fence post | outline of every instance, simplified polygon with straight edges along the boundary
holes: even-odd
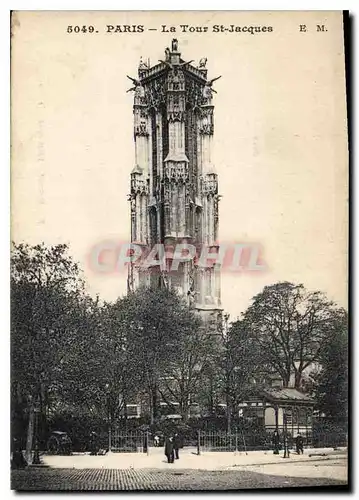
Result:
[[[200,455],[201,454],[200,445],[200,430],[198,430],[197,435],[197,455]]]
[[[108,437],[108,446],[109,452],[111,452],[112,440],[112,436],[111,425],[109,426]]]
[[[146,434],[146,450],[148,456],[149,454],[149,434],[147,429]]]
[[[238,449],[238,434],[236,431],[235,440],[235,450],[237,453]]]

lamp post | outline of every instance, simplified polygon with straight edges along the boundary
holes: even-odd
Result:
[[[274,406],[275,418],[275,430],[273,436],[273,442],[274,450],[274,454],[278,455],[279,453],[279,448],[280,440],[279,436],[278,413],[279,412],[278,405],[275,404]]]
[[[288,442],[287,429],[287,415],[285,410],[284,408],[283,415],[284,433],[284,454],[283,458],[288,458],[290,457],[289,450]]]

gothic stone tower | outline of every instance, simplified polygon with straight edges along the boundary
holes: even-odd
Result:
[[[128,77],[133,82],[134,100],[133,110],[134,120],[135,165],[131,173],[131,191],[129,197],[131,205],[131,241],[147,249],[153,248],[157,244],[162,244],[166,250],[167,271],[158,267],[144,269],[134,262],[129,268],[128,287],[130,291],[140,286],[163,286],[176,288],[206,319],[220,316],[221,307],[220,296],[220,265],[212,262],[206,267],[198,265],[198,260],[188,257],[187,261],[179,263],[177,271],[171,271],[171,248],[184,243],[195,245],[199,254],[204,246],[210,251],[216,251],[218,228],[218,181],[214,166],[211,162],[211,150],[214,128],[213,116],[214,112],[212,83],[218,78],[207,80],[206,58],[201,59],[197,67],[183,60],[178,49],[178,41],[173,39],[171,49],[165,49],[165,59],[152,67],[141,60],[138,69],[138,79]]]

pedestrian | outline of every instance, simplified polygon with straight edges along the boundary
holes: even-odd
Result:
[[[296,437],[296,450],[297,454],[303,454],[304,452],[304,443],[303,438],[299,432]]]
[[[13,443],[13,447],[11,463],[11,468],[14,469],[23,469],[28,465],[23,455],[20,441],[18,439],[14,438]]]
[[[154,437],[154,446],[157,447],[159,446],[159,440],[160,440],[158,435],[156,434]]]
[[[173,463],[174,461],[174,448],[173,437],[167,437],[165,441],[165,454],[167,458],[168,463]]]
[[[279,445],[280,443],[279,434],[277,430],[275,430],[273,434],[272,442],[273,444],[274,449],[273,453],[275,454],[279,454]]]
[[[147,433],[148,432],[144,433],[143,438],[143,453],[147,453],[148,451],[148,435]]]
[[[93,456],[98,454],[99,450],[98,437],[96,432],[92,431],[90,434],[90,447],[89,445],[90,451],[90,455],[92,455]]]
[[[179,455],[180,439],[178,434],[177,431],[174,435],[173,444],[174,442],[174,449],[175,459],[179,459]]]

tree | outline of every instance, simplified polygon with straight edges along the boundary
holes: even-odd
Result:
[[[26,398],[39,399],[41,407],[46,406],[46,394],[56,369],[59,343],[61,343],[63,334],[67,329],[69,312],[68,305],[68,298],[82,288],[78,267],[68,255],[68,249],[66,245],[59,245],[48,248],[43,244],[32,247],[24,244],[13,245],[11,260],[11,338],[12,382],[13,392],[19,400]]]
[[[103,379],[107,388],[109,413],[111,420],[118,416],[122,413],[127,420],[127,403],[135,398],[140,390],[141,380],[133,350],[130,346],[131,338],[128,334],[128,301],[123,299],[118,299],[114,304],[105,303],[101,312],[101,349],[105,356],[103,364]]]
[[[77,294],[67,298],[68,315],[64,319],[66,330],[62,330],[62,336],[57,345],[57,355],[56,376],[51,386],[51,392],[53,400],[53,406],[59,412],[66,410],[107,419],[107,375],[106,371],[109,347],[103,337],[103,327],[102,309],[99,304],[98,299],[94,299],[84,294]]]
[[[25,244],[13,244],[11,256],[11,388],[12,430],[13,436],[23,439],[26,431],[26,422],[28,421],[27,443],[26,447],[29,460],[31,456],[32,438],[34,426],[34,414],[35,406],[39,406],[41,423],[45,420],[51,403],[53,388],[56,387],[60,371],[59,366],[62,349],[68,347],[69,318],[73,310],[69,305],[69,300],[84,289],[77,265],[68,254],[68,249],[66,245],[47,247],[43,244],[32,246]]]
[[[335,315],[335,306],[320,292],[309,292],[301,285],[284,282],[265,287],[261,293],[254,297],[253,302],[244,315],[243,319],[251,337],[255,338],[263,360],[263,364],[281,376],[284,386],[288,386],[293,375],[295,388],[300,389],[304,371],[314,363],[319,361],[323,342],[333,330],[333,319]]]
[[[321,371],[318,377],[318,383],[316,389],[316,394],[318,402],[318,408],[325,416],[330,418],[333,423],[337,423],[346,424],[348,416],[348,316],[346,311],[342,309],[337,312],[334,322],[333,331],[326,340],[320,354]]]
[[[172,362],[176,359],[180,351],[181,341],[186,332],[194,331],[198,324],[189,313],[187,304],[173,291],[163,288],[155,289],[141,288],[122,299],[123,307],[122,324],[127,337],[128,356],[132,359],[136,377],[138,376],[142,386],[147,394],[149,402],[151,425],[158,415],[158,398],[160,383]]]
[[[224,348],[223,345],[223,338],[221,334],[222,314],[217,312],[202,319],[200,327],[198,331],[198,341],[194,339],[192,350],[195,350],[200,360],[202,355],[202,361],[200,373],[200,378],[197,384],[198,388],[196,392],[195,398],[201,409],[207,416],[214,416],[222,402],[223,393],[222,374],[220,368],[220,364],[222,360]]]
[[[213,356],[214,346],[213,340],[210,335],[206,332],[199,317],[195,315],[193,311],[189,309],[183,312],[183,317],[181,327],[178,331],[177,344],[177,351],[174,356],[165,364],[163,376],[160,382],[160,393],[165,402],[171,405],[171,401],[175,401],[179,403],[179,411],[184,421],[188,420],[190,405],[192,402],[196,402],[196,397],[204,380],[205,371],[211,361]]]
[[[229,328],[223,340],[224,350],[220,366],[223,379],[223,391],[225,395],[227,407],[227,427],[229,432],[231,427],[231,417],[238,414],[239,404],[247,399],[253,388],[253,382],[256,375],[261,364],[261,359],[255,341],[243,320],[236,320]]]

